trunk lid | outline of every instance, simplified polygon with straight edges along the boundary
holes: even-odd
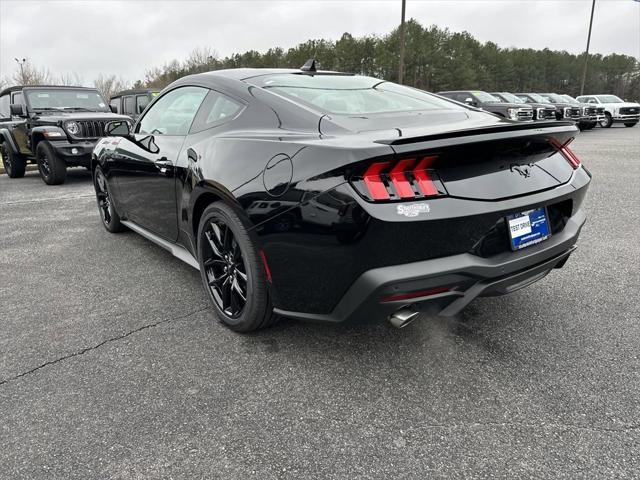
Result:
[[[373,170],[389,193],[389,201],[409,201],[421,198],[419,189],[413,189],[418,193],[413,197],[395,191],[400,183],[406,185],[403,178],[398,182],[399,171],[403,170],[407,181],[413,187],[417,167],[423,158],[431,158],[428,168],[429,176],[434,182],[437,190],[444,186],[444,195],[467,199],[493,201],[530,194],[559,186],[571,180],[574,169],[560,149],[575,137],[577,130],[573,122],[558,122],[554,121],[532,124],[520,124],[513,122],[500,122],[472,128],[460,129],[451,128],[427,129],[413,127],[398,129],[393,137],[383,138],[380,131],[375,142],[388,145],[395,151],[395,161],[387,167]],[[359,183],[357,188],[362,191],[363,184]],[[376,197],[384,199],[384,192]]]

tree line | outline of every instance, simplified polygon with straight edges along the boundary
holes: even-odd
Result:
[[[433,92],[456,89],[479,89],[487,91],[524,91],[565,93],[575,96],[579,94],[584,55],[546,49],[503,48],[492,42],[481,43],[467,32],[455,32],[433,25],[426,28],[412,18],[405,26],[405,55],[404,84]],[[212,47],[200,47],[193,50],[186,59],[173,61],[147,71],[144,78],[131,85],[114,75],[101,76],[93,83],[107,96],[127,86],[161,88],[186,75],[218,69],[252,67],[299,68],[310,58],[315,58],[321,69],[342,71],[374,76],[391,81],[398,81],[399,28],[383,36],[370,35],[357,38],[346,32],[336,41],[328,39],[309,40],[289,49],[274,47],[262,53],[254,50],[234,54],[221,58]],[[632,56],[616,54],[605,55],[591,54],[588,60],[589,67],[585,87],[585,93],[612,93],[630,100],[640,100],[640,61]]]

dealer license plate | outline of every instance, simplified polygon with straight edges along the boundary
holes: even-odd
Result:
[[[506,216],[507,224],[509,232],[512,250],[518,250],[538,243],[548,239],[551,235],[550,227],[548,221],[545,207],[539,208]]]

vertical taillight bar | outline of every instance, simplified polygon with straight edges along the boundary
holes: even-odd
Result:
[[[414,159],[406,159],[398,162],[394,168],[390,171],[390,176],[396,191],[401,198],[414,198],[415,194],[412,187],[407,178],[405,172],[409,170],[410,166],[414,163]]]
[[[430,167],[437,157],[435,156],[427,156],[420,161],[413,171],[413,174],[417,181],[420,189],[425,196],[429,196],[438,195],[438,191],[435,185],[431,179],[427,170]]]
[[[390,162],[378,162],[380,163],[375,163],[370,166],[365,173],[363,178],[369,192],[373,200],[388,200],[390,196],[380,175],[381,171],[382,171],[390,166]]]

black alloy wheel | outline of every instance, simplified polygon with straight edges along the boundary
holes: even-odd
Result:
[[[205,274],[210,292],[219,309],[230,318],[235,319],[239,317],[247,303],[248,279],[245,263],[240,247],[229,227],[224,222],[211,220],[208,224],[204,232],[207,243],[204,247],[204,252],[203,264],[205,268]]]
[[[120,222],[120,218],[116,211],[111,197],[109,192],[107,180],[101,168],[97,166],[94,176],[94,183],[97,202],[103,226],[109,231],[113,233],[121,231],[125,228]]]
[[[205,208],[199,223],[197,242],[198,258],[203,285],[212,302],[218,318],[230,329],[240,332],[247,332],[272,325],[277,321],[277,317],[273,312],[268,289],[267,273],[260,255],[249,234],[247,221],[243,221],[234,209],[222,202],[216,202]]]

